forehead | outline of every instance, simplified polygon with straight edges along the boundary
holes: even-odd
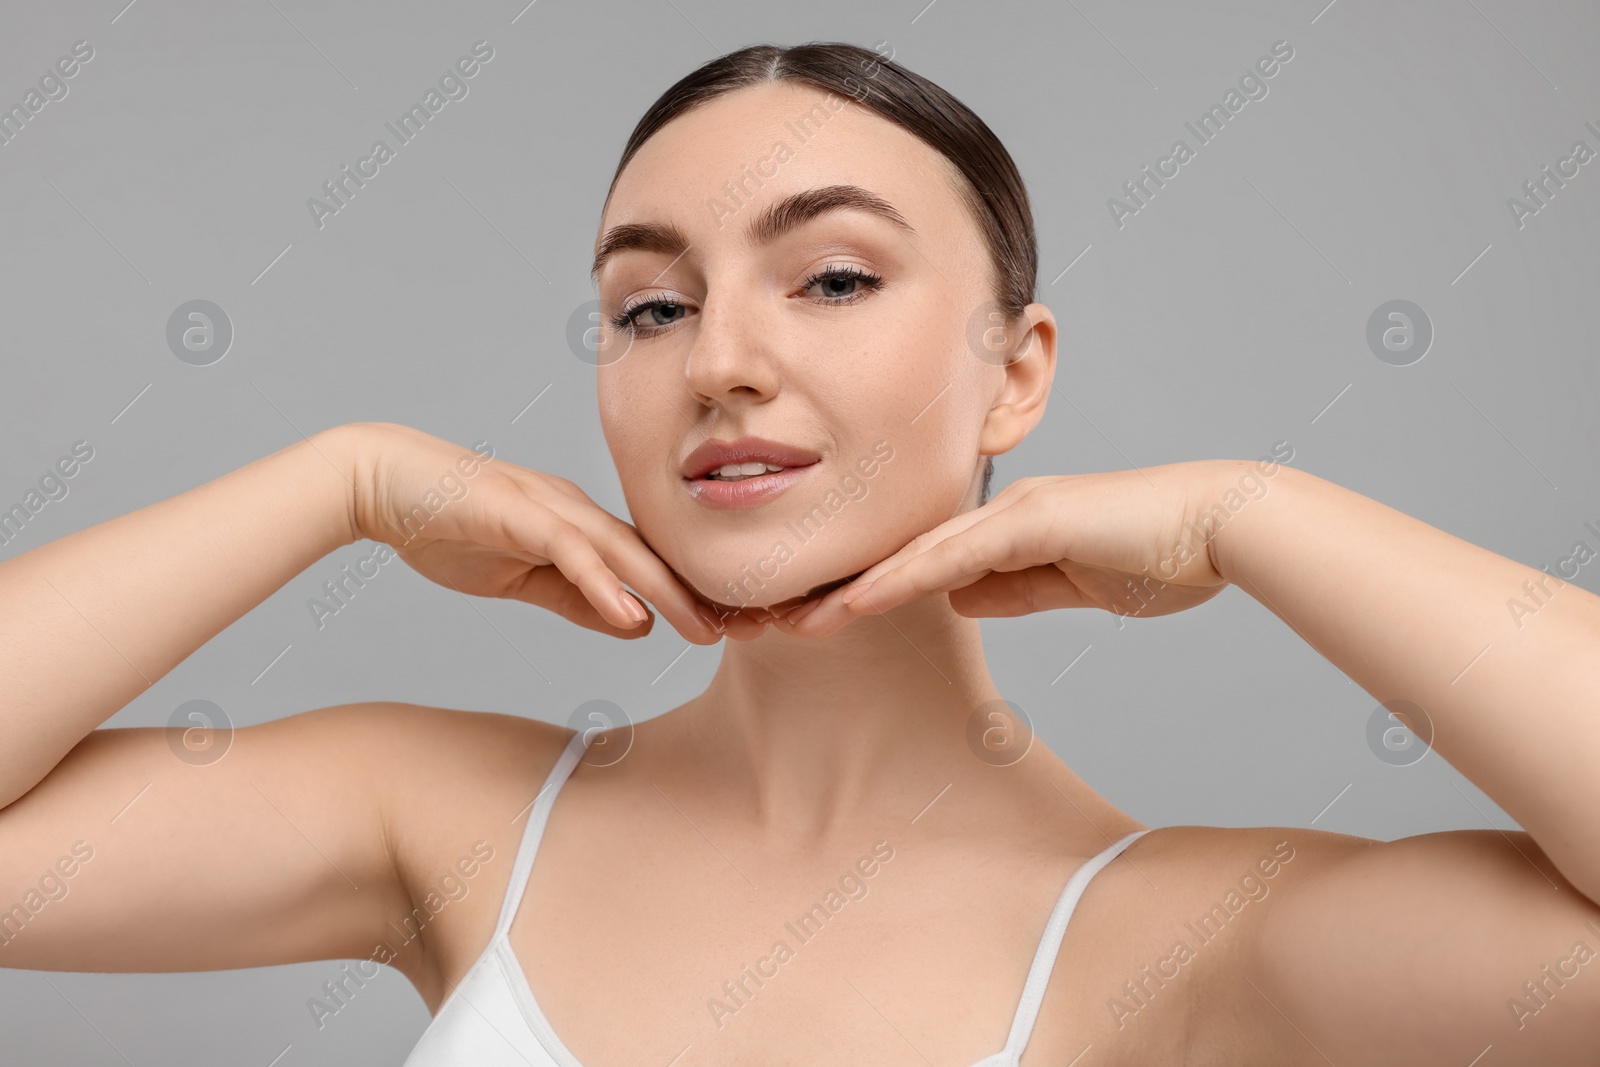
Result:
[[[794,82],[778,82],[732,91],[674,119],[643,144],[619,177],[602,218],[597,247],[610,228],[631,224],[672,223],[697,243],[742,239],[756,212],[745,208],[763,207],[795,192],[827,186],[856,185],[889,203],[924,240],[960,239],[967,211],[957,192],[961,177],[951,162],[905,129],[856,105],[850,97]]]

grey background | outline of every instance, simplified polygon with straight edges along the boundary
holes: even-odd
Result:
[[[1039,3],[716,4],[700,0],[317,4],[308,1],[8,3],[0,11],[0,105],[12,105],[81,38],[96,54],[0,157],[0,501],[9,508],[80,437],[96,455],[0,558],[186,490],[327,426],[370,418],[400,422],[574,479],[610,511],[627,514],[594,411],[593,369],[566,350],[566,316],[593,293],[586,276],[601,201],[626,134],[657,94],[707,58],[751,43],[843,40],[884,50],[970,104],[1006,142],[1030,187],[1041,246],[1040,294],[1062,324],[1058,395],[1033,437],[997,462],[995,490],[1016,477],[1264,454],[1283,439],[1298,465],[1534,568],[1556,564],[1600,517],[1595,421],[1600,161],[1592,162],[1519,231],[1505,202],[1600,123],[1600,12],[1585,2],[1302,0],[1292,3]],[[1402,768],[1376,758],[1364,734],[1375,701],[1238,588],[1193,612],[1138,621],[1071,611],[982,624],[1001,691],[1033,715],[1043,741],[1114,802],[1149,824],[1304,825],[1380,838],[1515,823],[1434,753]],[[183,701],[208,698],[243,725],[344,701],[387,698],[561,720],[596,696],[645,719],[692,696],[710,679],[719,651],[684,646],[668,625],[630,645],[581,630],[524,604],[463,600],[392,563],[319,632],[305,602],[368,542],[314,565],[110,719],[109,727],[162,725]],[[100,975],[0,971],[0,1043],[12,1063],[400,1063],[429,1020],[419,996],[390,970],[319,1032],[306,1005],[337,962],[206,974]],[[316,229],[304,202],[373,143],[477,39],[493,45],[494,59],[345,209]],[[1296,51],[1256,99],[1119,230],[1105,202],[1161,155],[1280,38]],[[220,304],[236,331],[227,357],[206,368],[180,362],[164,341],[168,315],[193,298]],[[1380,362],[1365,342],[1368,315],[1391,298],[1419,303],[1436,331],[1427,357],[1406,368]],[[1539,727],[1536,705],[1504,709]]]

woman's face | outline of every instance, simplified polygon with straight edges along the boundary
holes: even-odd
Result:
[[[790,82],[729,93],[669,123],[644,144],[618,179],[601,225],[597,277],[602,324],[628,313],[628,327],[605,326],[599,352],[598,393],[603,430],[617,467],[632,522],[660,557],[706,600],[735,607],[770,606],[857,574],[976,501],[981,447],[1001,452],[989,413],[1007,377],[993,357],[981,358],[969,344],[969,325],[993,303],[988,253],[967,207],[957,198],[954,166],[911,134],[841,97]],[[732,455],[719,446],[754,436],[795,451],[776,457],[787,472],[750,477],[745,483],[685,477],[685,463],[708,454],[720,465]],[[772,215],[788,197],[849,186],[901,217],[905,226],[857,205],[815,211],[804,202]]]

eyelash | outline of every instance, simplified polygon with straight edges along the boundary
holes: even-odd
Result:
[[[802,288],[809,289],[820,282],[838,279],[854,280],[860,283],[861,289],[841,299],[821,301],[824,305],[842,306],[854,303],[869,293],[880,291],[884,284],[882,277],[853,266],[830,266],[818,271],[807,278]],[[642,312],[656,308],[680,306],[680,302],[656,299],[647,299],[627,306],[611,320],[611,325],[618,330],[644,337],[668,329],[671,325],[644,327],[632,325],[632,320]]]

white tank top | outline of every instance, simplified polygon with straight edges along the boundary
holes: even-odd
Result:
[[[532,808],[514,863],[499,919],[486,948],[457,987],[451,991],[403,1066],[407,1067],[584,1067],[554,1032],[533,993],[506,936],[523,894],[555,797],[583,754],[592,731],[577,731],[551,771]],[[1078,868],[1064,887],[1046,925],[1026,979],[1023,993],[1004,1047],[971,1067],[1014,1067],[1027,1044],[1071,914],[1089,880],[1137,838],[1150,831],[1130,832]]]

